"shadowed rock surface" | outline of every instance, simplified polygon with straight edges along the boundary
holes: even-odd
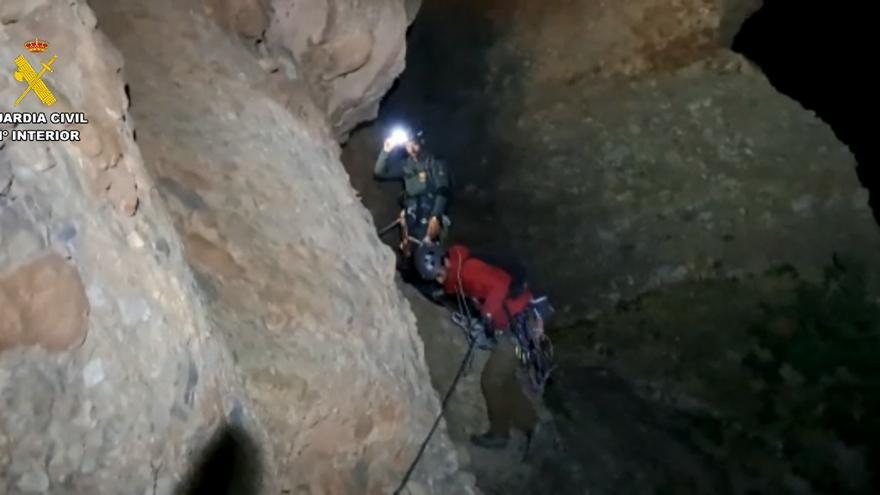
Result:
[[[335,136],[344,139],[359,122],[375,118],[380,100],[404,68],[406,47],[405,38],[406,30],[418,11],[421,0],[375,0],[368,2],[356,2],[349,0],[210,0],[204,4],[204,11],[229,28],[241,34],[281,61],[272,68],[282,71],[289,77],[303,79],[309,83],[319,107],[325,110]],[[284,62],[290,56],[296,63]]]
[[[880,438],[878,388],[878,233],[854,170],[855,159],[818,117],[779,93],[753,65],[727,49],[745,19],[760,6],[758,0],[554,0],[541,3],[519,0],[319,0],[7,0],[0,3],[0,58],[7,67],[34,35],[51,42],[47,55],[29,55],[33,64],[54,53],[58,62],[45,79],[60,100],[52,110],[86,112],[80,143],[0,143],[0,494],[387,494],[396,488],[437,413],[465,351],[464,339],[445,311],[397,284],[393,253],[374,233],[396,215],[396,184],[376,185],[370,173],[385,130],[401,121],[425,129],[430,147],[457,173],[453,237],[477,248],[520,256],[529,265],[532,285],[547,290],[560,311],[553,333],[560,368],[539,409],[541,423],[530,444],[520,431],[502,451],[488,452],[466,442],[487,427],[479,377],[487,355],[479,352],[404,494],[583,493],[876,493]],[[0,78],[0,111],[44,111],[36,97],[11,106],[24,87],[10,76]],[[342,152],[337,143],[370,117],[406,64],[407,72],[385,103],[378,125],[361,128]],[[501,405],[513,416],[530,398],[512,392]]]
[[[454,236],[476,246],[515,253],[531,261],[534,274],[559,304],[564,321],[573,321],[665,282],[754,272],[783,262],[817,276],[834,250],[846,250],[869,259],[880,247],[880,237],[855,171],[855,159],[826,124],[777,91],[749,62],[719,44],[732,11],[742,21],[755,2],[663,2],[635,0],[624,2],[557,1],[539,5],[528,2],[427,3],[412,33],[410,68],[388,100],[379,123],[353,138],[344,155],[353,182],[381,225],[394,217],[393,186],[379,186],[372,180],[370,166],[387,128],[400,121],[424,128],[432,150],[451,164],[457,181]]]
[[[844,420],[820,422],[804,411],[828,405],[829,383],[846,388],[843,411],[873,402],[863,388],[876,382],[876,370],[846,348],[850,339],[861,339],[873,349],[878,279],[868,276],[851,318],[821,297],[796,307],[804,316],[803,329],[782,334],[765,369],[749,361],[767,307],[782,311],[807,288],[818,293],[836,256],[864,261],[850,272],[876,273],[880,236],[856,173],[854,157],[824,121],[775,89],[760,70],[728,48],[744,20],[761,6],[759,1],[497,1],[425,2],[411,31],[407,71],[385,101],[378,123],[354,134],[342,153],[353,182],[380,225],[396,215],[396,185],[376,185],[371,176],[371,165],[389,128],[402,122],[425,130],[430,150],[448,162],[456,175],[453,238],[477,248],[516,255],[528,263],[534,284],[547,290],[561,311],[553,333],[561,369],[546,398],[551,433],[536,440],[531,460],[520,464],[521,442],[501,453],[471,452],[469,467],[486,493],[775,493],[870,492],[875,485],[864,476],[876,458],[868,437],[849,436],[852,431],[875,431],[860,412]],[[465,349],[453,326],[455,337],[425,338],[429,363],[439,391]],[[485,426],[478,387],[467,381],[449,416],[452,431],[480,432]],[[451,325],[434,322],[449,316],[418,310],[423,335]],[[432,357],[431,344],[446,350],[445,338],[458,338],[459,347],[453,358]],[[839,365],[856,375],[852,387],[840,385],[831,369]],[[823,356],[819,364],[782,352],[790,346]],[[778,283],[773,273],[781,268],[797,273],[798,283]],[[794,378],[792,390],[776,388],[777,373]],[[804,308],[842,318],[839,329]],[[831,329],[811,335],[814,320]],[[641,295],[657,304],[637,306]],[[814,377],[801,384],[800,372]],[[822,449],[836,453],[822,460]]]
[[[0,493],[133,494],[211,493],[386,494],[395,489],[438,410],[411,310],[395,285],[392,253],[374,236],[372,223],[347,181],[322,101],[307,79],[274,70],[281,63],[319,74],[332,69],[281,55],[271,55],[216,23],[217,3],[162,1],[22,2],[3,2],[0,57],[12,61],[35,32],[48,40],[59,61],[48,81],[59,99],[57,110],[85,111],[90,120],[80,144],[2,142],[2,264],[0,309],[5,317],[0,340]],[[403,33],[408,17],[403,2],[389,1],[374,10],[354,2],[333,2],[339,20],[356,27],[360,11],[365,32],[375,29],[374,22],[398,22],[400,36],[380,41],[392,61],[373,69],[364,88],[349,92],[328,111],[330,121],[362,118],[346,114],[349,108],[374,105],[383,90],[373,79],[392,80],[402,67]],[[459,471],[455,452],[441,427],[410,485],[410,493],[473,493],[472,478]],[[8,111],[21,89],[12,78],[0,80],[1,110]],[[229,3],[235,22],[257,22]],[[37,98],[29,98],[20,110],[41,111]],[[204,470],[224,471],[206,482]]]
[[[119,54],[97,29],[94,13],[84,2],[4,2],[0,7],[0,58],[8,63],[24,51],[22,44],[38,33],[50,41],[50,52],[58,56],[54,73],[45,78],[59,101],[52,110],[86,112],[91,124],[79,127],[84,137],[80,143],[0,142],[0,167],[9,175],[0,200],[0,239],[2,265],[4,329],[15,319],[6,319],[10,309],[18,314],[24,338],[0,354],[0,492],[11,494],[56,493],[74,494],[144,493],[147,487],[162,487],[155,493],[168,493],[176,478],[187,469],[189,452],[198,451],[241,392],[231,358],[222,343],[212,338],[201,295],[183,258],[181,243],[154,190],[133,137]],[[8,112],[23,89],[11,76],[0,79],[0,109]],[[15,110],[33,112],[44,110],[36,98],[29,97]]]

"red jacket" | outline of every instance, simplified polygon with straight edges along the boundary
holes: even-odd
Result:
[[[495,266],[486,263],[478,259],[470,257],[470,251],[466,246],[454,245],[449,248],[448,254],[450,265],[444,285],[444,289],[447,294],[453,295],[461,291],[465,296],[474,298],[479,302],[482,316],[489,317],[496,329],[505,329],[508,324],[507,314],[514,315],[518,314],[526,309],[532,298],[530,290],[524,290],[522,294],[515,299],[508,299],[508,293],[512,278],[507,272]],[[503,310],[506,304],[507,311]]]

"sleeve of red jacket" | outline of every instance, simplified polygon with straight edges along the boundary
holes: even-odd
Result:
[[[453,261],[453,265],[459,265],[466,259],[470,256],[470,252],[468,248],[462,245],[456,244],[451,246],[448,251],[448,255]]]
[[[493,284],[487,296],[482,308],[484,317],[491,317],[493,325],[498,326],[497,322],[502,321],[505,319],[502,315],[504,302],[507,294],[507,289],[503,284],[498,283]]]

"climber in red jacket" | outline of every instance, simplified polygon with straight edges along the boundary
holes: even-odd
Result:
[[[494,330],[502,330],[508,327],[508,317],[516,315],[526,310],[532,299],[532,294],[523,282],[516,283],[517,287],[512,286],[514,277],[503,269],[471,256],[471,252],[467,247],[460,245],[452,245],[446,253],[439,245],[426,244],[418,248],[416,266],[421,276],[427,280],[435,280],[443,286],[445,292],[450,295],[460,295],[476,299],[480,306],[480,310],[485,321],[489,322]]]
[[[509,317],[513,317],[526,310],[532,299],[532,294],[523,280],[518,280],[507,271],[472,255],[468,248],[460,245],[452,245],[446,253],[440,246],[425,243],[417,249],[415,263],[421,276],[427,280],[434,280],[441,284],[446,293],[476,299],[488,330],[507,330]],[[498,348],[494,349],[482,373],[481,384],[486,402],[490,428],[487,432],[471,436],[471,441],[478,446],[491,449],[504,448],[508,441],[511,428],[516,428],[530,436],[539,420],[534,406],[523,393],[516,378],[516,370],[519,364],[514,348],[513,339],[498,339]]]

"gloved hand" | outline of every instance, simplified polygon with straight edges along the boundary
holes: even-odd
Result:
[[[475,325],[474,332],[475,332],[472,336],[478,348],[484,350],[489,350],[495,347],[496,342],[494,328],[490,318],[484,317],[478,325]]]
[[[399,247],[401,253],[405,259],[410,259],[413,254],[412,245],[409,239],[405,239],[400,242]]]
[[[395,146],[391,138],[389,138],[384,141],[383,148],[384,152],[389,153],[393,150]]]
[[[427,241],[432,241],[436,240],[439,236],[441,228],[441,223],[437,217],[431,217],[428,223],[427,230],[427,234],[424,240]]]

